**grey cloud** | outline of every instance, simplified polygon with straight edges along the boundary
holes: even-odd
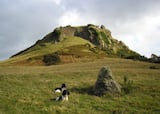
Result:
[[[54,29],[58,24],[58,19],[61,14],[62,10],[55,4],[52,1],[48,0],[45,1],[41,0],[33,0],[35,1],[29,0],[13,0],[15,1],[9,0],[4,0],[0,1],[0,48],[4,50],[0,52],[0,59],[2,59],[7,58],[21,50],[22,50],[31,45],[37,40],[40,39],[46,34]]]
[[[135,19],[143,17],[146,13],[153,13],[154,9],[159,8],[160,1],[158,0],[87,0],[84,2],[78,1],[80,2],[73,0],[68,0],[64,2],[66,9],[70,10],[75,9],[76,9],[84,15],[89,15],[93,17],[94,18],[98,18],[98,19],[103,21],[104,22],[105,20],[109,22],[113,22],[112,24],[114,24],[114,22],[118,21],[124,22],[129,20],[135,20]]]
[[[120,34],[123,32],[125,33],[126,28],[123,25],[129,25],[138,21],[148,15],[153,15],[151,16],[159,15],[160,7],[160,0],[87,0],[83,1],[71,0],[61,0],[61,2],[58,6],[53,0],[1,0],[0,3],[0,49],[2,49],[0,52],[0,60],[7,58],[13,54],[30,46],[35,43],[35,41],[42,38],[46,34],[51,31],[56,27],[59,26],[59,20],[63,14],[68,11],[76,10],[80,15],[85,20],[93,18],[97,23],[94,24],[104,24],[108,28],[115,34]],[[119,36],[124,36],[123,34]],[[128,34],[131,31],[129,30]],[[118,39],[118,35],[116,36]],[[135,29],[136,32],[136,28]]]

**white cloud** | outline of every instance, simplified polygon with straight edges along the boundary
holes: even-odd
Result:
[[[78,22],[79,15],[77,11],[75,10],[71,11],[64,12],[64,14],[60,17],[59,21],[59,25],[65,26],[66,25],[71,25],[78,24],[75,22]]]
[[[96,24],[97,22],[97,21],[93,19],[95,18],[92,19],[84,15],[81,14],[83,13],[76,11],[78,10],[70,10],[66,12],[64,12],[64,14],[60,17],[59,21],[59,25],[62,26],[70,25],[74,26],[81,25],[86,25],[90,23]]]
[[[155,16],[149,15],[147,15],[142,18],[133,20],[126,22],[117,24],[113,29],[114,36],[120,40],[124,41],[131,49],[136,51],[148,57],[150,57],[151,54],[154,53],[160,54],[159,46],[160,42],[159,25],[160,27],[160,15]]]
[[[112,33],[112,36],[119,40],[121,40],[132,49],[146,56],[148,56],[153,53],[160,55],[160,33],[159,35],[160,27],[160,12],[159,14],[160,8],[160,0],[125,0],[121,1],[113,0],[86,0],[85,2],[73,0],[26,0],[28,1],[20,0],[9,1],[7,0],[0,0],[0,15],[1,13],[0,20],[0,48],[4,50],[0,52],[0,59],[9,57],[11,54],[16,53],[20,50],[22,50],[27,47],[35,43],[35,41],[42,38],[46,34],[51,31],[58,26],[72,25],[73,26],[91,24],[101,25],[102,24],[106,26],[106,28],[110,29]],[[21,45],[25,42],[25,46]],[[4,43],[7,42],[8,46]]]
[[[56,5],[60,5],[62,1],[63,0],[52,0]]]

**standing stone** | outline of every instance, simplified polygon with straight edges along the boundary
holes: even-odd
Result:
[[[115,81],[111,71],[109,67],[105,66],[103,67],[102,67],[99,73],[94,89],[94,94],[98,96],[100,96],[104,95],[104,94],[109,92],[110,93],[117,93],[121,92],[120,85]]]

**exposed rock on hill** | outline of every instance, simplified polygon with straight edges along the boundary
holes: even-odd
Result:
[[[158,56],[154,54],[153,55],[152,53],[151,58],[149,58],[149,61],[155,63],[160,63],[160,56]]]
[[[119,93],[121,92],[121,88],[120,86],[115,80],[109,67],[106,66],[102,68],[101,69],[98,76],[94,89],[94,94],[98,96],[101,96],[107,93]]]

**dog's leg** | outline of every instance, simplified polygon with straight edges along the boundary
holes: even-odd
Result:
[[[55,101],[59,101],[61,97],[57,97],[56,96]]]

